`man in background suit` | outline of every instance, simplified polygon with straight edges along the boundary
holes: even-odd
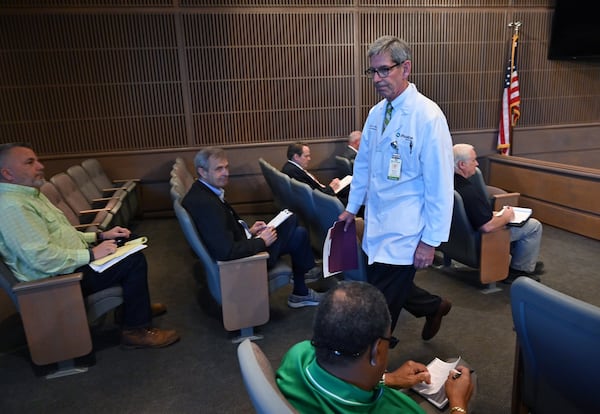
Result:
[[[342,155],[344,157],[348,159],[353,162],[357,155],[360,144],[362,133],[360,130],[356,130],[349,133],[348,140],[346,148]]]
[[[315,189],[329,195],[336,196],[345,204],[349,190],[349,186],[340,191],[340,180],[336,177],[327,185],[323,184],[313,175],[307,169],[311,159],[311,155],[309,146],[301,142],[289,144],[287,151],[287,161],[283,166],[281,170],[283,173],[294,179],[310,186],[313,190]]]
[[[283,254],[290,254],[292,263],[294,287],[288,298],[288,306],[295,308],[318,305],[321,294],[306,286],[305,275],[316,266],[307,231],[302,227],[297,226],[296,216],[291,216],[276,228],[270,227],[263,221],[258,221],[249,227],[225,200],[224,195],[229,176],[229,162],[222,148],[207,147],[197,153],[194,160],[199,179],[192,186],[182,201],[182,205],[190,214],[209,252],[214,259],[224,261],[247,257],[266,250],[270,256],[267,262],[267,268],[272,268]]]

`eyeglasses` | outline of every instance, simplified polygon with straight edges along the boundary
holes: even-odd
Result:
[[[380,78],[387,78],[389,75],[392,69],[402,64],[403,62],[399,63],[394,64],[396,65],[390,66],[384,66],[377,68],[369,68],[364,72],[367,76],[372,77],[376,74],[378,74]]]
[[[399,343],[399,339],[393,336],[387,337],[380,336],[379,339],[385,340],[389,342],[389,348],[392,349]]]

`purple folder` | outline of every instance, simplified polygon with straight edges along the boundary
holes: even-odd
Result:
[[[330,247],[328,265],[329,263],[329,272],[333,273],[348,270],[358,269],[357,245],[356,226],[354,220],[349,224],[348,229],[344,231],[345,222],[337,221],[329,231],[330,239]]]

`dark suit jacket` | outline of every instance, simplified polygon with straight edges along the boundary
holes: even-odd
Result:
[[[343,153],[342,152],[342,156],[352,161],[356,158],[357,152],[356,150],[349,146],[346,146],[346,147]]]
[[[308,185],[313,189],[316,189],[324,193],[335,196],[334,190],[328,185],[325,187],[320,186],[318,182],[317,182],[309,175],[305,171],[294,164],[288,161],[284,165],[281,170],[282,172],[290,177]]]
[[[216,194],[200,181],[196,180],[182,201],[182,205],[190,214],[202,239],[213,259],[224,261],[247,257],[266,250],[265,242],[259,238],[247,239],[243,226],[238,222],[240,218],[228,204],[222,202]]]

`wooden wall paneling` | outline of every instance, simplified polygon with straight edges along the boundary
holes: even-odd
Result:
[[[574,232],[596,239],[600,239],[600,179],[600,170],[559,164],[516,157],[505,157],[496,155],[489,158],[490,164],[489,184],[505,189],[510,192],[521,192],[520,204],[525,207],[534,208],[534,216],[544,222]]]
[[[534,217],[544,223],[581,235],[598,240],[600,240],[600,216],[576,210],[551,203],[525,197],[521,197],[522,205],[531,208],[534,212]]]
[[[500,104],[501,86],[511,31],[505,24],[516,19],[522,21],[519,55],[519,73],[521,80],[522,114],[515,130],[514,151],[540,159],[564,159],[570,162],[597,157],[597,128],[600,109],[600,64],[578,62],[547,61],[546,54],[553,4],[552,0],[502,0],[457,2],[448,0],[320,0],[316,2],[272,0],[173,1],[159,0],[117,2],[113,0],[76,1],[42,0],[24,2],[6,1],[0,4],[0,132],[1,139],[31,141],[39,154],[49,159],[93,155],[109,159],[117,175],[128,176],[131,170],[142,171],[149,185],[157,188],[148,193],[166,199],[153,205],[168,205],[168,192],[163,192],[167,178],[153,170],[156,161],[167,165],[173,153],[192,153],[203,145],[238,146],[247,152],[252,146],[279,157],[279,145],[302,139],[313,144],[341,145],[350,130],[362,127],[370,107],[380,99],[363,71],[368,65],[366,54],[369,44],[378,36],[389,33],[407,38],[415,52],[412,79],[420,90],[437,102],[446,114],[455,142],[471,142],[482,157],[494,152]],[[328,160],[313,161],[318,172],[327,175],[331,168]],[[547,128],[561,128],[561,136],[550,134],[547,143],[542,140]],[[591,127],[587,141],[580,137],[579,127]],[[247,194],[245,200],[251,204],[254,195]]]

